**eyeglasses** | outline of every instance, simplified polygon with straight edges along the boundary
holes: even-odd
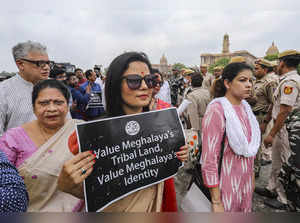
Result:
[[[52,61],[47,60],[49,61],[39,60],[36,61],[23,58],[20,59],[23,60],[27,62],[29,62],[36,65],[38,67],[43,67],[47,64],[50,68],[51,70],[54,66],[54,62]]]
[[[140,88],[142,84],[142,80],[144,80],[148,88],[154,88],[152,87],[156,86],[156,80],[155,82],[156,76],[152,74],[146,75],[143,77],[137,74],[132,74],[124,77],[122,77],[122,79],[126,79],[127,84],[130,89],[132,90],[136,90]]]

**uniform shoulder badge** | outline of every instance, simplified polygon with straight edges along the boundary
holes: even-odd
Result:
[[[293,91],[293,87],[289,86],[285,86],[284,90],[284,94],[287,94],[288,95],[292,93]]]

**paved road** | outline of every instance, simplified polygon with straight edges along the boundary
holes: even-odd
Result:
[[[177,200],[179,208],[181,211],[180,207],[181,201],[187,191],[187,188],[191,179],[191,175],[189,174],[185,171],[187,167],[182,167],[179,171],[176,177],[175,178],[175,184],[177,196]],[[254,193],[253,202],[253,212],[283,212],[281,211],[270,208],[263,203],[266,198],[263,197]],[[268,179],[270,175],[271,168],[271,164],[266,166],[262,167],[261,173],[259,178],[256,181],[256,186],[258,186],[263,187],[267,185]]]

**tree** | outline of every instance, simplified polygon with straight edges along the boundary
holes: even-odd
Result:
[[[278,60],[278,54],[274,54],[272,55],[268,55],[263,58],[270,61]]]
[[[172,69],[180,70],[184,68],[186,68],[186,66],[184,64],[180,63],[175,63],[172,65]]]
[[[216,63],[210,65],[208,70],[209,70],[210,73],[213,73],[213,69],[217,66],[220,66],[225,67],[227,64],[228,66],[228,64],[230,60],[229,58],[222,58],[218,60],[215,62]]]

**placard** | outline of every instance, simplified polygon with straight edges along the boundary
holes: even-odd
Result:
[[[178,160],[175,153],[185,144],[185,140],[182,126],[175,108],[171,108],[157,111],[145,112],[140,114],[123,116],[88,122],[77,124],[77,133],[80,151],[92,150],[96,155],[96,162],[92,174],[85,180],[84,185],[86,203],[87,211],[93,212],[102,210],[109,205],[134,192],[158,183],[174,176],[183,164],[180,160]]]

